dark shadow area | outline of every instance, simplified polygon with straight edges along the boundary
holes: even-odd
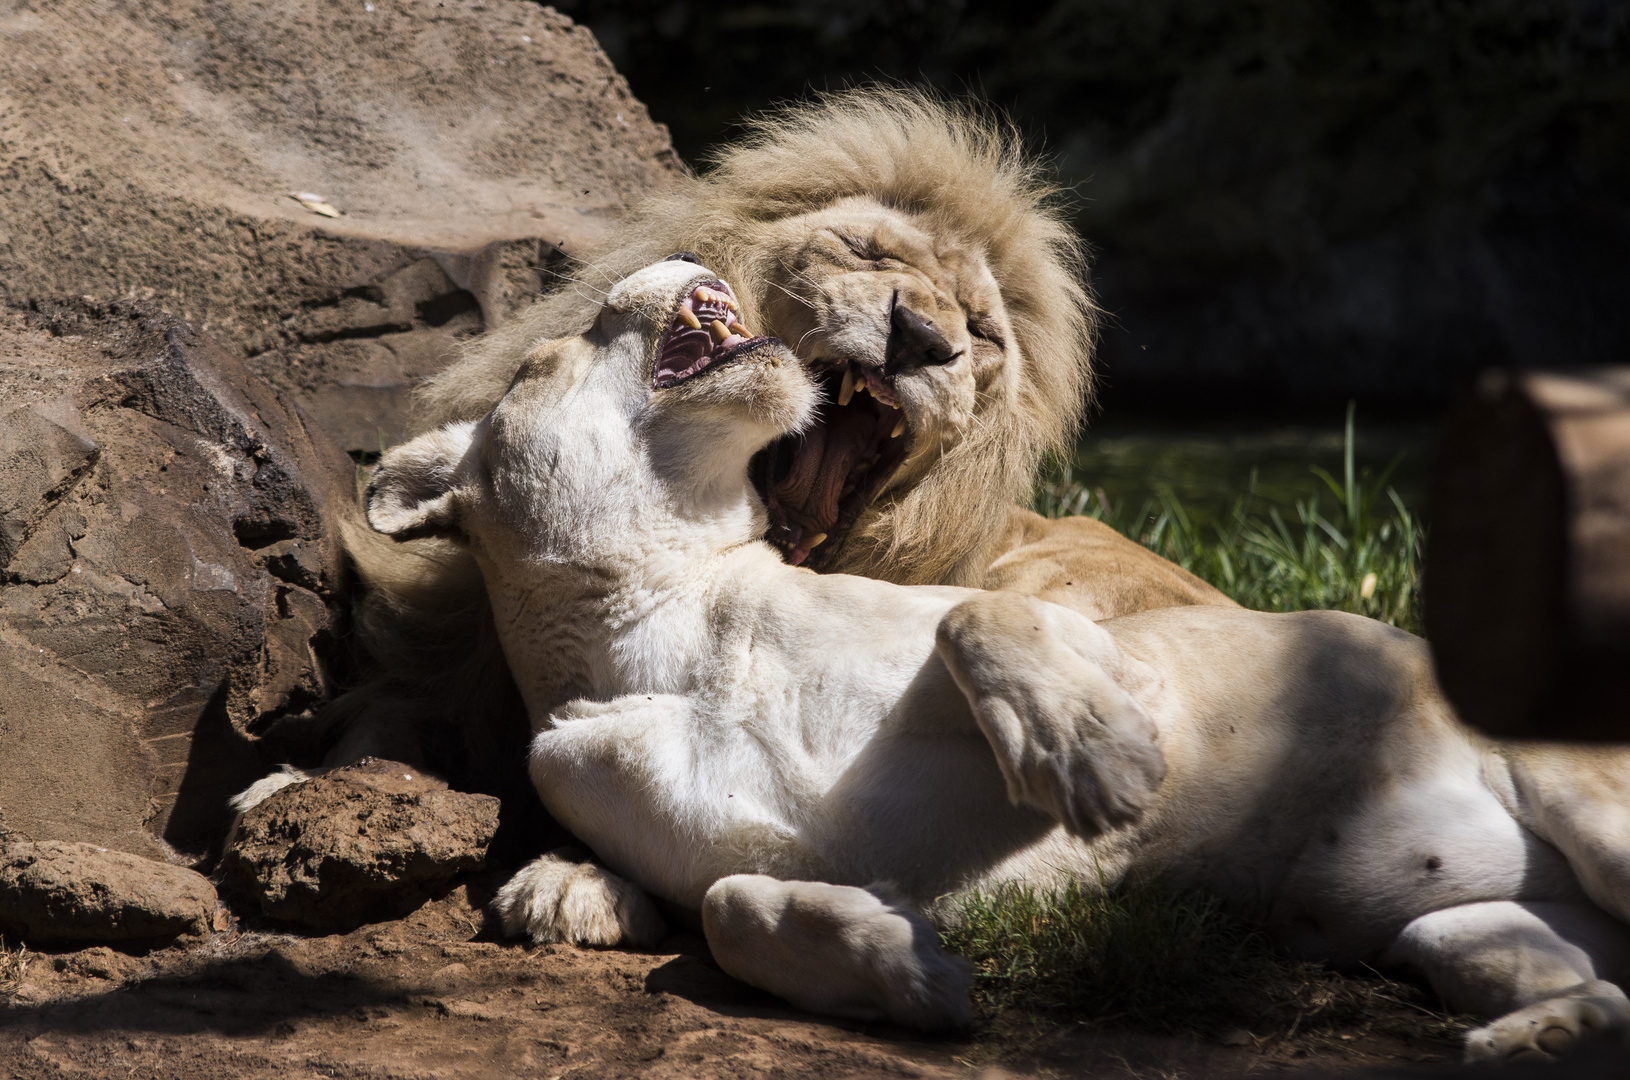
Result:
[[[803,0],[722,10],[684,0],[556,0],[553,6],[589,26],[686,159],[700,165],[752,112],[814,92],[883,78],[979,95],[1007,112],[1058,168],[1076,225],[1097,249],[1093,279],[1107,315],[1100,355],[1107,409],[1289,412],[1356,399],[1367,409],[1432,414],[1472,372],[1493,364],[1550,366],[1620,361],[1630,348],[1630,269],[1620,255],[1630,241],[1630,7],[1586,0],[1394,4],[1363,0],[1161,0],[1132,4],[1101,0],[955,0],[926,8],[912,0]]]
[[[775,1019],[814,1022],[852,1032],[862,1032],[902,1044],[953,1046],[970,1041],[965,1034],[932,1035],[886,1023],[872,1023],[807,1013],[792,1007],[779,998],[734,979],[714,965],[704,943],[687,935],[677,935],[662,942],[663,949],[678,948],[682,954],[649,973],[645,981],[646,992],[671,994],[701,1006],[723,1017]]]
[[[164,829],[163,839],[180,851],[202,854],[205,864],[218,859],[226,828],[230,825],[229,799],[268,772],[271,766],[259,745],[234,727],[226,710],[228,686],[224,679],[209,696],[193,729],[185,770],[177,787],[175,804]]]
[[[182,974],[166,975],[127,984],[106,993],[42,1004],[10,1007],[12,1022],[33,1016],[45,1030],[80,1033],[135,1030],[183,1035],[211,1032],[239,1036],[271,1033],[289,1019],[327,1014],[341,1014],[362,1007],[408,1006],[410,997],[429,991],[414,984],[384,985],[347,972],[306,973],[282,954],[270,951],[254,959],[215,961]]]

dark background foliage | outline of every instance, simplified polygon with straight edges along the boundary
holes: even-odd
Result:
[[[590,26],[687,159],[697,164],[742,114],[816,90],[882,78],[980,94],[1008,111],[1053,158],[1074,192],[1077,223],[1098,250],[1093,283],[1112,318],[1103,343],[1107,403],[1118,408],[1273,411],[1328,406],[1356,396],[1370,411],[1432,412],[1474,372],[1490,364],[1563,365],[1630,358],[1630,3],[1610,0],[802,0],[776,5],[735,5],[676,0],[563,0],[555,6]]]

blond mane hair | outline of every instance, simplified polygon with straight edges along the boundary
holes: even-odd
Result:
[[[913,487],[884,494],[856,523],[833,568],[904,583],[974,583],[1015,502],[1026,497],[1040,461],[1069,445],[1091,396],[1096,311],[1087,292],[1085,247],[1067,222],[1044,166],[1025,150],[1016,128],[989,109],[910,89],[869,87],[819,97],[752,119],[743,137],[717,153],[705,174],[681,179],[637,205],[605,245],[584,255],[571,279],[512,319],[473,342],[456,361],[421,387],[418,404],[426,426],[481,417],[504,395],[526,352],[540,340],[580,333],[592,324],[604,289],[627,274],[678,251],[690,251],[734,287],[753,321],[775,268],[775,253],[753,240],[758,227],[860,195],[909,215],[931,234],[947,233],[982,248],[1010,316],[1020,362],[1004,383],[981,395],[970,430]],[[346,538],[361,575],[374,591],[362,622],[366,646],[380,657],[413,658],[405,676],[420,696],[457,700],[460,691],[438,689],[420,676],[461,664],[425,665],[426,634],[460,650],[461,621],[476,620],[479,640],[494,641],[480,615],[485,602],[467,556],[438,542],[393,543],[352,524]]]

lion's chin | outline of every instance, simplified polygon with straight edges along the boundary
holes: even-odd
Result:
[[[829,562],[850,529],[904,460],[909,441],[904,415],[889,383],[877,371],[845,361],[816,374],[824,393],[815,418],[804,430],[775,441],[754,459],[751,477],[765,501],[769,518],[768,539],[782,550],[789,563],[819,568]]]

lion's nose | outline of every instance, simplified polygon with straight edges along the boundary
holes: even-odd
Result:
[[[897,301],[891,313],[891,327],[885,353],[886,368],[891,372],[906,367],[949,363],[961,355],[930,320]]]

